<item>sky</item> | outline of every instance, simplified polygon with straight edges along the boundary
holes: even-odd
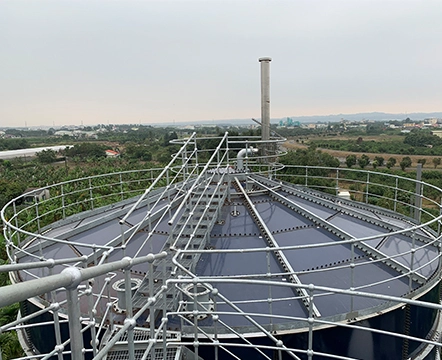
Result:
[[[0,5],[0,126],[56,126],[69,125],[161,123],[208,120],[260,118],[260,73],[258,57],[271,57],[271,117],[341,114],[376,111],[402,113],[442,111],[442,1],[377,0],[292,0],[288,1],[238,0],[179,0],[174,1],[88,0],[1,0]]]

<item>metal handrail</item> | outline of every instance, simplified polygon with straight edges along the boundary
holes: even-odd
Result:
[[[256,167],[268,168],[257,172],[269,175],[278,184],[283,179],[303,179],[301,187],[318,188],[314,181],[321,178],[330,182],[319,187],[336,195],[342,185],[348,188],[350,184],[362,184],[367,187],[363,190],[350,190],[352,195],[357,194],[366,205],[371,197],[394,201],[394,209],[401,204],[413,209],[418,209],[413,199],[419,196],[438,210],[439,214],[434,216],[430,211],[421,210],[432,218],[422,223],[417,218],[407,217],[410,227],[388,232],[388,236],[424,231],[428,233],[429,240],[422,245],[413,245],[412,249],[390,256],[394,258],[410,254],[430,246],[440,249],[441,204],[425,195],[427,188],[442,196],[442,189],[434,185],[414,179],[380,172],[351,169],[304,166],[285,166],[285,170],[300,169],[305,174],[287,174],[275,172],[275,164],[271,165],[251,161],[248,165],[250,173]],[[176,286],[178,291],[182,291],[182,285],[204,283],[214,294],[217,290],[213,285],[221,282],[235,284],[261,284],[273,287],[284,286],[303,290],[301,295],[314,305],[315,299],[330,294],[368,297],[388,302],[383,307],[387,309],[409,304],[442,311],[442,305],[414,300],[415,292],[411,291],[404,297],[376,294],[360,290],[391,280],[390,279],[352,289],[342,289],[298,283],[283,282],[270,279],[261,280],[269,274],[253,274],[247,278],[223,276],[197,277],[189,268],[182,265],[180,261],[185,254],[228,253],[266,252],[268,257],[271,251],[280,251],[326,247],[347,244],[351,245],[385,236],[385,233],[368,236],[307,245],[279,246],[272,248],[238,249],[193,249],[189,247],[174,249],[173,263],[181,270],[182,278],[168,278],[156,294],[151,293],[142,310],[150,309],[165,291]],[[38,294],[66,287],[68,315],[75,318],[79,314],[78,310],[71,310],[76,298],[91,293],[88,286],[80,295],[76,287],[82,280],[117,270],[124,270],[141,261],[146,261],[152,264],[156,256],[148,255],[149,257],[126,258],[114,263],[101,263],[93,267],[73,271],[69,268],[60,274],[12,285],[0,290],[0,307]],[[46,236],[45,231],[51,227],[43,222],[44,217],[56,211],[66,211],[64,202],[57,209],[44,212],[44,202],[21,207],[17,205],[22,196],[11,200],[0,212],[4,225],[4,233],[10,247],[15,247],[19,250],[29,242],[23,241],[14,244],[14,239],[35,239],[61,243],[78,244],[79,246],[112,251],[116,247],[109,245],[95,245],[71,242],[55,237]],[[86,191],[93,196],[85,200],[92,202],[103,197],[93,192],[92,179],[112,179],[115,175],[121,180],[103,186],[112,185],[113,191],[103,196],[111,198],[117,195],[122,199],[131,192],[123,192],[121,177],[125,174],[132,173],[159,172],[166,183],[156,180],[149,187],[151,193],[155,185],[171,186],[177,183],[179,171],[175,172],[171,180],[167,173],[172,169],[176,156],[167,168],[122,172],[87,177],[45,187],[49,190],[66,188],[72,186],[73,190],[55,197],[55,201]],[[240,310],[240,302],[231,301],[221,294],[217,294],[219,303],[228,303],[234,311],[220,313],[247,318],[254,327],[274,342],[274,346],[256,346],[260,349],[270,349],[281,352],[285,352],[296,358],[296,354],[303,353],[312,356],[311,348],[304,350],[282,346],[269,330],[254,322],[252,318],[257,316],[282,317],[270,314],[257,314]],[[96,359],[103,358],[126,330],[130,335],[136,325],[135,320],[142,315],[141,310],[131,315],[130,309],[125,323],[120,329],[100,351],[94,344],[93,351]],[[324,326],[341,326],[359,329],[358,325],[350,324],[338,317],[333,321],[327,318],[317,318],[309,314],[309,318],[300,318],[296,321],[304,322],[309,331]],[[56,264],[60,264],[63,260],[43,259],[33,264],[11,264],[3,268],[4,271],[17,271],[29,268],[46,267],[52,268]],[[430,346],[441,346],[435,339],[417,339],[412,336],[374,329],[373,331],[411,340],[418,340]],[[81,359],[84,348],[79,339],[72,338],[71,346],[73,359]],[[208,164],[204,167],[204,171],[196,170],[200,166],[196,163],[191,166],[195,171],[195,176],[189,171],[187,181],[193,181],[200,178],[212,167]],[[196,341],[200,338],[211,337],[195,321],[192,325]],[[220,347],[229,345],[229,340],[225,340],[220,336],[213,339],[204,346]],[[389,191],[393,197],[369,193],[372,186],[380,186]],[[101,211],[92,206],[76,213],[79,219],[89,214]],[[107,281],[100,290],[100,294],[94,303],[96,307],[100,298],[111,300],[104,293],[111,282]],[[175,312],[167,312],[163,316],[176,315],[182,318],[193,314],[181,309]],[[409,273],[401,274],[394,278],[404,277],[410,274],[417,274],[428,262],[418,267],[409,269]],[[124,200],[134,208],[145,198],[141,197]],[[166,347],[188,344],[186,341],[177,342],[173,340],[165,342]],[[72,332],[81,333],[81,321],[72,323]],[[226,325],[219,323],[222,328],[240,339],[240,335]],[[410,202],[399,199],[397,195],[401,190],[411,198]],[[384,183],[380,181],[372,183],[368,179],[381,176],[389,180]],[[54,349],[53,354],[65,353],[64,344],[60,344],[60,349]],[[157,339],[165,324],[155,330],[153,339]],[[440,281],[434,276],[428,279],[428,286]],[[29,212],[34,211],[35,215],[32,219],[21,219]],[[52,303],[47,307],[47,311],[57,312],[57,307]],[[84,318],[84,322],[90,321],[89,326],[93,327],[95,323],[92,318]],[[77,259],[66,259],[71,262],[84,261],[84,256]],[[417,185],[422,190],[418,195],[412,190]],[[398,183],[407,183],[408,189],[399,188]],[[439,253],[431,262],[440,262],[441,254]],[[431,234],[428,228],[434,224],[438,226]],[[224,157],[219,161],[229,163],[229,159]],[[315,170],[320,170],[324,173],[312,175]],[[345,176],[346,172],[360,177]],[[78,273],[90,276],[78,278]],[[229,151],[218,146],[218,151]],[[75,183],[84,187],[75,189]],[[166,253],[162,253],[158,258],[166,257]],[[375,259],[370,262],[379,262],[383,259]],[[346,199],[334,198],[344,203]],[[38,230],[28,230],[31,225]],[[293,276],[303,273],[293,271]],[[41,286],[37,291],[33,284]],[[229,143],[234,143],[235,139],[229,139]],[[209,311],[197,310],[202,314]],[[334,355],[338,360],[345,358]],[[5,217],[10,213],[14,214],[9,218]],[[153,270],[147,275],[153,277]],[[236,346],[250,346],[249,343]],[[353,266],[362,266],[365,262]],[[129,352],[133,357],[133,348]],[[287,321],[295,318],[286,317]],[[195,145],[189,141],[187,145]]]

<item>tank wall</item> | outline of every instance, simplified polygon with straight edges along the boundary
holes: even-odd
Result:
[[[52,351],[56,345],[55,328],[53,324],[49,325],[37,325],[42,322],[53,322],[54,320],[52,313],[47,312],[32,319],[26,322],[26,324],[34,324],[37,326],[31,326],[26,329],[27,338],[40,353],[48,353]],[[22,316],[29,315],[42,309],[29,301],[25,301],[20,304],[20,309]],[[69,339],[69,330],[68,323],[61,323],[60,326],[61,339],[63,343]],[[89,331],[83,332],[83,340],[86,348],[90,348],[91,337]],[[87,353],[85,355],[85,359],[92,359],[92,355]],[[65,354],[63,358],[68,360],[72,357]],[[71,347],[67,346],[64,350],[69,351]]]
[[[313,349],[317,352],[366,360],[378,360],[407,359],[422,344],[415,342],[409,342],[405,339],[393,336],[375,333],[368,331],[337,326],[332,328],[314,331],[313,338]],[[437,316],[437,310],[413,306],[408,308],[404,306],[388,313],[354,323],[355,325],[367,328],[383,330],[423,338],[431,331]],[[290,335],[284,335],[279,337],[288,348],[308,349],[308,332]],[[238,347],[229,347],[231,351],[242,359],[265,359],[257,351]],[[439,303],[440,294],[440,284],[417,300]],[[199,355],[205,359],[214,358],[213,347],[199,346]],[[268,338],[251,338],[253,344],[275,346]],[[220,359],[234,359],[221,349],[219,349]],[[278,353],[269,350],[264,353],[271,358],[278,358]],[[330,359],[330,357],[314,355],[314,360],[323,360]],[[295,354],[301,359],[307,359],[306,354],[299,353]],[[282,359],[293,359],[288,355],[283,353]],[[241,341],[228,341],[242,343]]]
[[[416,337],[422,337],[430,332],[433,325],[437,318],[437,311],[427,308],[420,307],[414,306],[410,306],[410,315],[409,319],[410,323],[410,328],[409,335]],[[441,286],[441,282],[438,285],[426,294],[421,297],[420,300],[428,302],[436,303],[440,303]],[[410,341],[408,345],[409,349],[408,353],[411,354],[419,347],[420,343]]]

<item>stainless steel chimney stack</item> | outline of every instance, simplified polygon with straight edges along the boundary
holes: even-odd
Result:
[[[272,59],[269,57],[263,57],[258,59],[261,64],[261,120],[262,140],[269,140],[270,134],[270,68],[269,66]]]

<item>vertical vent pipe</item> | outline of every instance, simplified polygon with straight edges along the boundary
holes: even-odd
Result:
[[[263,141],[269,140],[270,134],[270,65],[271,57],[263,57],[258,59],[261,64],[261,135]]]

